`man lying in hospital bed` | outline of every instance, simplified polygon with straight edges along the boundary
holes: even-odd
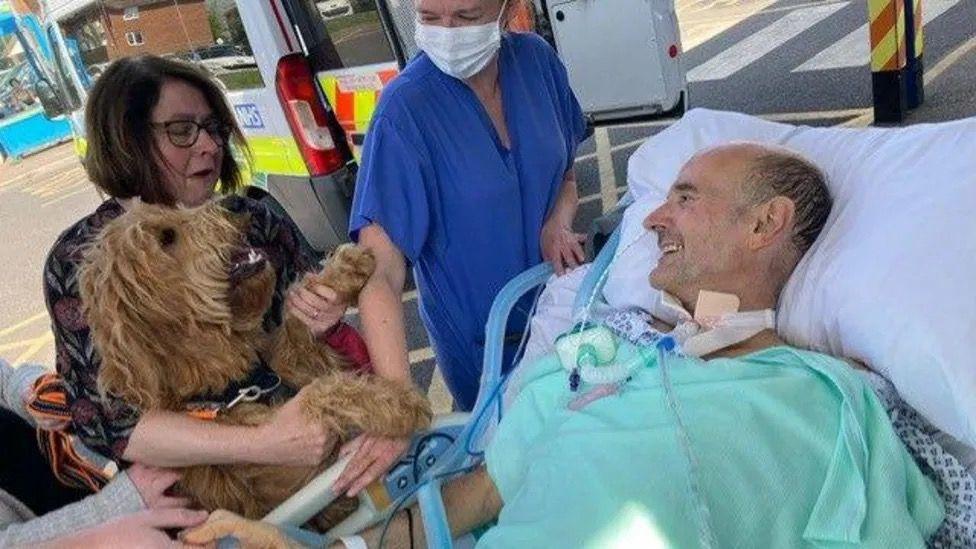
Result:
[[[773,311],[790,274],[822,229],[832,204],[820,171],[802,158],[783,149],[744,143],[708,149],[694,156],[681,171],[664,204],[645,218],[644,227],[656,234],[662,257],[650,275],[650,284],[666,295],[655,319],[635,311],[615,311],[597,328],[573,330],[556,341],[555,350],[520,368],[519,389],[487,449],[485,466],[446,485],[443,491],[451,532],[458,535],[497,520],[479,541],[479,547],[610,547],[636,544],[684,547],[862,547],[923,546],[943,521],[944,506],[933,484],[922,474],[893,429],[883,406],[864,378],[840,360],[787,346],[775,333]],[[385,547],[423,546],[422,529],[403,513],[390,523]],[[656,352],[655,347],[666,333],[676,334],[686,357]],[[578,360],[584,348],[599,356],[609,344],[609,356]],[[378,544],[379,528],[364,534],[370,548]]]
[[[686,160],[708,148],[735,141],[760,141],[799,151],[826,173],[834,205],[825,227],[779,294],[776,334],[795,346],[859,360],[887,378],[849,369],[827,357],[784,347],[767,331],[763,350],[746,340],[713,354],[705,367],[690,359],[665,359],[679,415],[672,414],[653,348],[616,389],[619,394],[592,400],[594,385],[582,378],[576,392],[553,344],[555,339],[579,355],[585,339],[571,328],[582,318],[572,313],[579,296],[598,295],[581,286],[585,268],[550,282],[541,296],[527,352],[536,356],[516,369],[509,383],[507,413],[488,450],[487,467],[443,487],[451,525],[459,533],[500,512],[499,525],[481,540],[487,546],[507,546],[514,535],[519,546],[613,545],[616,536],[636,536],[641,547],[658,535],[664,544],[699,546],[712,535],[722,547],[729,536],[750,537],[742,546],[855,546],[878,543],[888,535],[917,546],[939,520],[941,506],[904,452],[905,446],[942,496],[946,516],[931,543],[943,547],[975,547],[976,405],[976,364],[971,343],[976,340],[976,216],[976,119],[891,129],[802,128],[739,114],[696,109],[647,141],[631,156],[627,176],[632,203],[624,212],[613,262],[603,271],[607,283],[585,314],[613,331],[619,357],[635,356],[629,340],[654,341],[644,321],[617,311],[642,310],[662,314],[660,292],[648,285],[648,275],[661,255],[655,233],[642,226],[650,213],[663,203]],[[714,265],[687,224],[656,220],[694,263],[672,254],[656,275],[672,274],[675,259],[693,267]],[[416,547],[423,547],[421,516],[415,511],[393,517],[384,547],[410,547],[409,522]],[[694,289],[678,284],[670,290],[697,313]],[[758,251],[722,258],[743,270]],[[760,271],[741,293],[752,296],[770,273]],[[742,232],[716,231],[716,242],[742,242]],[[215,531],[235,532],[239,521],[221,519],[214,522]],[[901,441],[894,440],[878,402],[886,409]],[[364,533],[370,547],[377,546],[378,529]],[[740,299],[739,311],[768,305],[752,305]],[[663,309],[679,322],[682,315],[672,307]],[[864,384],[871,379],[880,399]],[[779,544],[774,534],[794,537]]]

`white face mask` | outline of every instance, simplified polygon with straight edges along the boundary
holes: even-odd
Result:
[[[423,50],[439,70],[452,77],[464,80],[478,73],[489,63],[499,50],[501,37],[500,20],[505,11],[506,0],[503,4],[497,20],[483,25],[455,27],[445,27],[425,24],[417,20],[416,25],[415,40],[418,47]]]

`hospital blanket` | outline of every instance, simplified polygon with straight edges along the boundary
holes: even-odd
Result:
[[[943,506],[935,487],[923,476],[893,430],[884,409],[866,381],[841,362],[819,354],[783,347],[776,347],[734,359],[700,360],[680,357],[667,362],[696,463],[694,478],[708,510],[708,527],[720,547],[922,547],[943,520]],[[657,356],[650,351],[621,394],[600,399],[578,412],[566,407],[572,397],[566,373],[554,355],[546,355],[526,370],[524,388],[516,397],[486,452],[487,468],[505,503],[497,524],[480,539],[478,547],[547,547],[700,546],[700,513],[692,495],[688,461],[676,436],[675,421],[665,402]]]
[[[915,410],[901,399],[892,383],[876,373],[861,371],[860,375],[869,381],[886,409],[895,431],[928,478],[932,479],[944,503],[946,518],[928,544],[935,549],[970,549],[976,546],[976,480],[973,475],[957,457],[948,450],[944,433],[940,432]]]

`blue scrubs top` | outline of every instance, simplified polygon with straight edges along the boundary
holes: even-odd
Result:
[[[567,170],[572,167],[577,146],[588,135],[583,115],[569,84],[566,70],[548,44],[535,34],[504,34],[499,53],[500,88],[511,148],[505,149],[481,101],[465,83],[441,72],[422,52],[384,90],[366,136],[350,220],[350,236],[356,241],[359,229],[372,223],[380,225],[412,265],[420,297],[420,311],[447,385],[460,409],[472,409],[477,395],[483,355],[485,325],[493,298],[509,279],[541,262],[540,234]],[[525,317],[509,325],[510,331],[521,331]]]

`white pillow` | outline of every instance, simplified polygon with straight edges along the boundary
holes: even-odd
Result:
[[[775,123],[746,115],[695,109],[674,125],[649,139],[630,159],[627,179],[636,202],[625,214],[620,243],[630,243],[642,233],[643,216],[661,202],[684,161],[705,147],[736,140],[748,140],[780,144],[801,153],[825,171],[835,204],[823,233],[797,268],[781,296],[777,330],[788,342],[834,355],[859,359],[892,380],[906,401],[925,415],[935,426],[976,447],[976,215],[976,118],[890,129],[811,128]],[[632,247],[611,266],[604,294],[611,307],[646,306],[654,294],[648,291],[647,275],[657,258],[656,243],[653,236]]]

